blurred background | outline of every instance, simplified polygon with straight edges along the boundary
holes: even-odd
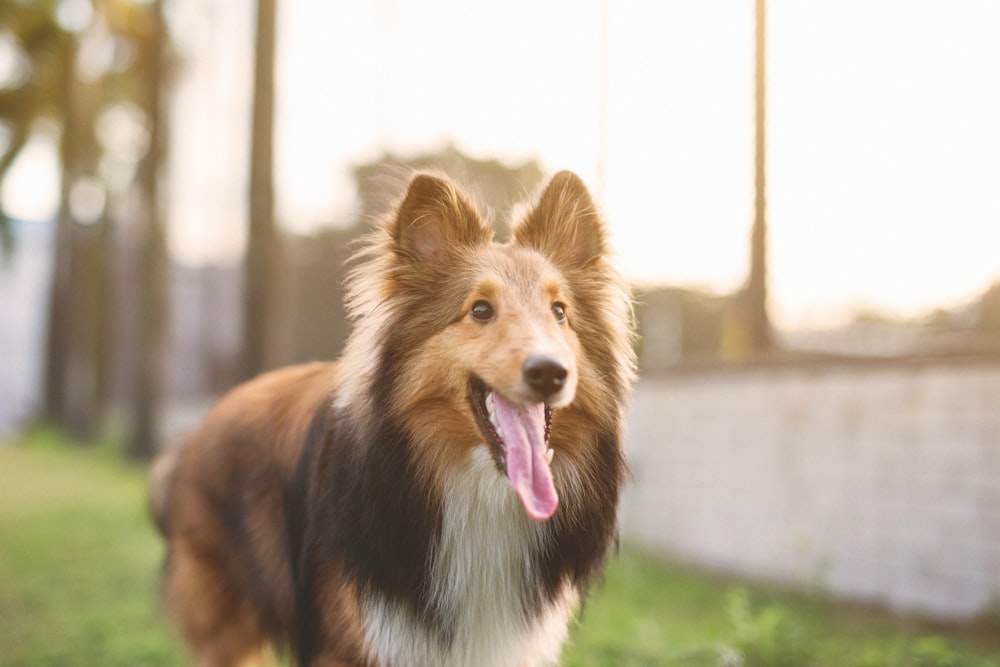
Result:
[[[341,300],[347,246],[392,199],[400,167],[432,165],[471,185],[497,222],[555,171],[572,168],[588,183],[609,222],[620,262],[637,291],[642,376],[633,399],[628,445],[635,475],[621,517],[626,540],[703,567],[748,577],[823,588],[840,596],[962,623],[1000,605],[1000,59],[1000,5],[994,2],[729,0],[687,2],[384,0],[340,4],[284,0],[0,0],[0,431],[9,435],[41,420],[84,442],[112,433],[138,461],[190,428],[220,391],[265,369],[301,360],[337,357],[347,332]]]

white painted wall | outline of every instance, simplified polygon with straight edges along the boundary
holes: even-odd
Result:
[[[1000,362],[941,362],[784,366],[682,372],[640,380],[633,398],[628,445],[634,479],[622,503],[623,537],[713,569],[791,583],[818,584],[836,594],[884,604],[892,608],[954,618],[968,617],[1000,601]]]

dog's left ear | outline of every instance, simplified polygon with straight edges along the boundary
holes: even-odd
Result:
[[[589,192],[580,178],[571,171],[561,171],[554,176],[528,214],[514,227],[514,244],[535,249],[550,258],[556,266],[565,271],[570,271],[584,268],[607,253],[606,232]]]

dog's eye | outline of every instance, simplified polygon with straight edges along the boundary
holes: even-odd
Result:
[[[488,322],[494,317],[495,313],[494,309],[488,301],[480,300],[474,303],[470,311],[470,314],[473,319],[479,322]]]
[[[566,321],[566,308],[564,304],[560,302],[555,302],[552,306],[552,311],[558,323],[562,323]]]

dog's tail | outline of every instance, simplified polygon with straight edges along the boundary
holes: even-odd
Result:
[[[155,524],[163,537],[169,537],[169,514],[168,510],[173,489],[178,461],[183,447],[183,443],[177,443],[166,448],[156,459],[150,468],[148,486],[148,504]]]

